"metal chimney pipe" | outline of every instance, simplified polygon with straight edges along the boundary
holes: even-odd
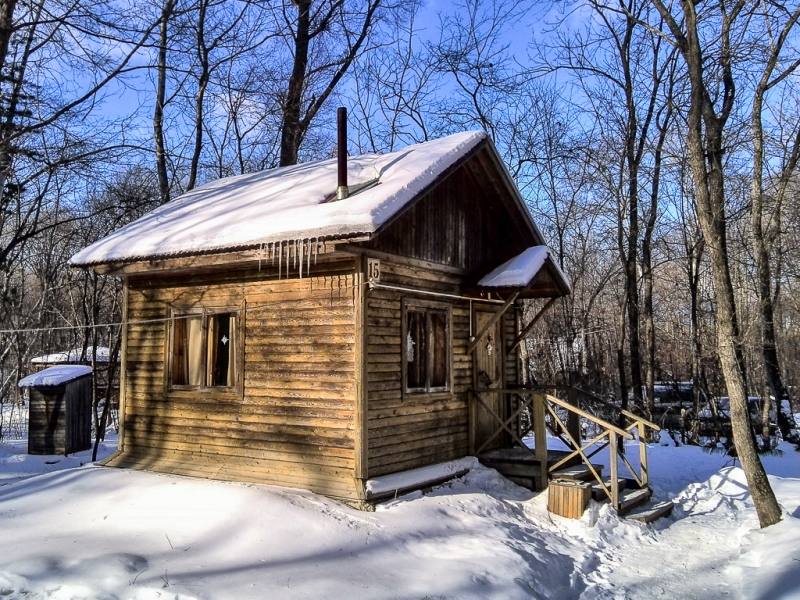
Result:
[[[349,193],[347,174],[347,111],[345,107],[339,107],[337,110],[337,130],[338,142],[337,147],[338,171],[337,200],[341,200],[347,198]]]

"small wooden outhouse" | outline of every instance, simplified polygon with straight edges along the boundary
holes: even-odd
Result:
[[[569,285],[544,242],[499,154],[485,132],[465,132],[386,154],[348,157],[344,175],[333,159],[222,179],[194,189],[81,251],[71,259],[71,265],[125,278],[120,447],[107,465],[303,488],[356,503],[365,500],[368,479],[466,456],[474,447],[502,444],[502,434],[484,444],[498,426],[470,409],[469,392],[473,387],[514,387],[518,382],[518,326],[514,308],[523,298],[551,298],[569,294]]]
[[[29,389],[28,454],[39,455],[66,455],[89,449],[91,445],[92,368],[85,366],[70,365],[51,367],[23,378],[19,383],[20,387]]]

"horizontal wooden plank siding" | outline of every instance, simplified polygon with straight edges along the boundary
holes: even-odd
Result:
[[[469,331],[469,306],[467,301],[427,296],[377,288],[368,293],[366,314],[368,346],[367,353],[368,424],[368,476],[373,477],[463,457],[468,453],[468,390],[472,383],[472,361],[466,354]],[[405,346],[401,337],[402,323],[402,303],[403,298],[434,301],[448,304],[451,310],[453,387],[448,393],[422,394],[402,394],[402,352]],[[434,269],[425,269],[381,260],[381,283],[417,289],[457,294],[462,279],[457,275]]]
[[[355,356],[356,332],[356,258],[344,257],[311,265],[311,276],[300,279],[294,267],[289,278],[277,279],[277,266],[264,264],[261,270],[198,274],[180,280],[178,275],[129,277],[127,308],[132,323],[128,326],[125,367],[124,451],[107,464],[225,480],[249,481],[309,489],[322,494],[350,499],[360,497],[354,480],[355,454],[354,414],[357,388]],[[165,321],[136,324],[135,320],[168,319],[172,308],[244,307],[243,384],[242,391],[192,390],[167,390],[169,323]]]

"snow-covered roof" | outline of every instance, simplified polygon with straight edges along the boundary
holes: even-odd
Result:
[[[31,364],[56,364],[82,362],[81,359],[83,348],[73,348],[73,349],[40,356],[31,359]],[[109,362],[110,350],[106,347],[97,346],[97,351],[96,362],[105,363]],[[89,346],[86,350],[85,361],[90,362],[92,359],[93,349]]]
[[[201,186],[160,207],[75,254],[70,260],[70,265],[79,266],[249,248],[276,241],[330,237],[350,237],[373,233],[450,167],[488,137],[485,131],[470,131],[415,145],[384,155],[370,154],[348,158],[348,180],[351,188],[377,180],[377,184],[368,187],[343,200],[325,202],[337,188],[337,159],[297,165],[221,179]]]
[[[63,365],[51,367],[30,375],[19,381],[19,387],[43,387],[58,386],[83,376],[90,374],[92,370],[90,366],[70,365]]]
[[[551,258],[550,263],[568,288],[570,287],[569,280],[552,257],[552,251],[545,245],[531,247],[496,268],[478,282],[478,287],[514,288],[527,286],[544,266],[548,258]]]

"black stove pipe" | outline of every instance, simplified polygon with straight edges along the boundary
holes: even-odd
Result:
[[[347,174],[347,111],[345,107],[339,107],[337,110],[337,142],[338,182],[336,195],[338,201],[348,197],[349,193]]]

